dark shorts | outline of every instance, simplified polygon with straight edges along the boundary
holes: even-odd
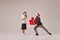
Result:
[[[28,29],[26,28],[26,24],[25,23],[23,24],[22,25],[21,29],[24,30]]]

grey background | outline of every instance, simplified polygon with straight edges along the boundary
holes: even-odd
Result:
[[[27,32],[28,34],[28,32],[32,33],[34,31],[32,31],[34,27],[30,27],[29,23],[28,22],[28,21],[32,16],[35,17],[37,12],[39,12],[41,15],[41,19],[44,26],[53,34],[60,34],[60,0],[0,0],[0,34],[12,34],[21,33],[21,28],[20,30],[21,26],[21,16],[24,11],[27,11],[28,16],[27,25],[27,29],[28,27]],[[41,29],[37,30],[42,33],[39,34],[46,34],[44,33],[46,32]]]

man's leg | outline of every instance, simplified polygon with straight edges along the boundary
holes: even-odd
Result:
[[[37,28],[40,26],[38,25],[37,24],[34,28],[34,29],[36,33],[36,35],[38,35]]]
[[[53,35],[49,32],[48,31],[43,25],[42,25],[41,26],[49,35]]]

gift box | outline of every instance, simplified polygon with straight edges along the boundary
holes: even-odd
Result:
[[[30,26],[31,25],[35,25],[34,21],[34,17],[32,17],[29,21]]]

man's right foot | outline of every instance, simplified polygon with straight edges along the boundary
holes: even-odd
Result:
[[[50,32],[49,35],[52,35]]]

